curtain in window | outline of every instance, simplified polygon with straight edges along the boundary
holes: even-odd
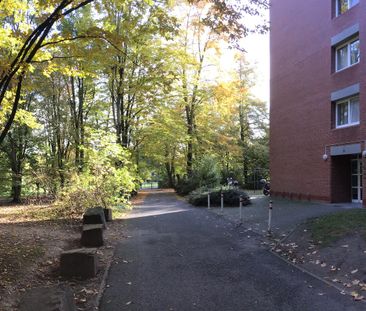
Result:
[[[337,105],[337,126],[346,125],[348,122],[348,103],[346,102],[338,104]]]
[[[350,123],[359,123],[359,99],[357,98],[355,98],[350,100]]]
[[[350,43],[350,57],[351,55],[350,63],[351,65],[359,62],[360,55],[359,40],[353,41],[355,42]]]
[[[337,64],[337,70],[340,70],[348,66],[348,47],[347,45],[339,49],[338,48],[336,52]]]

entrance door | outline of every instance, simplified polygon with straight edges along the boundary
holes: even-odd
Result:
[[[357,203],[362,203],[362,160],[360,159],[352,159],[351,162],[351,175],[352,181],[351,179],[352,190],[351,188],[352,194],[352,202]]]

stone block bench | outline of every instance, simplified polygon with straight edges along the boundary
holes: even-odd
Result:
[[[104,214],[105,214],[105,218],[107,222],[111,222],[112,220],[112,209],[108,208],[103,208]]]
[[[102,224],[105,229],[106,227],[106,220],[105,213],[102,207],[96,207],[94,208],[89,208],[84,212],[83,217],[83,224]]]
[[[103,234],[103,224],[84,224],[82,229],[81,244],[82,246],[89,247],[99,247],[104,245]]]
[[[25,293],[20,302],[19,309],[21,311],[74,311],[76,310],[74,302],[73,294],[69,286],[63,285],[56,285],[58,286],[36,288],[32,289],[26,293]]]
[[[95,277],[98,269],[98,260],[97,256],[96,249],[83,249],[76,249],[65,251],[61,253],[60,262],[60,272],[62,276],[67,277],[76,277],[85,279]]]

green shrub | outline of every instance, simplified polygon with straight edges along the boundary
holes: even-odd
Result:
[[[243,206],[250,204],[250,199],[247,193],[242,190],[238,189],[223,189],[222,191],[224,195],[224,207],[238,207],[240,202],[240,195],[243,199]],[[191,192],[188,197],[189,203],[196,206],[207,206],[208,202],[208,190],[204,188],[200,188],[195,191]],[[211,206],[221,206],[221,189],[215,189],[210,191],[210,200]]]
[[[180,180],[176,185],[175,189],[178,194],[182,195],[186,195],[190,193],[198,188],[214,188],[219,186],[221,178],[220,168],[218,163],[215,158],[209,155],[205,155],[204,157],[199,160],[195,166],[191,177],[184,179]]]
[[[60,216],[71,217],[76,217],[81,215],[85,209],[97,206],[110,207],[121,205],[126,205],[132,192],[137,189],[138,181],[133,173],[133,168],[128,161],[129,157],[129,153],[120,146],[112,142],[105,138],[96,149],[88,150],[87,167],[81,174],[74,173],[71,179],[59,195],[56,203],[59,208]]]
[[[214,188],[220,184],[221,176],[220,167],[216,159],[210,155],[206,155],[199,160],[194,170],[192,178],[196,180],[200,188],[201,187],[205,187]]]
[[[188,179],[182,179],[177,182],[175,189],[178,194],[181,195],[185,196],[199,187],[199,184],[196,179],[192,178]]]

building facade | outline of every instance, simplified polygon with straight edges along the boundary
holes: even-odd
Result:
[[[304,200],[334,202],[365,202],[363,185],[366,172],[366,0],[272,0],[270,15],[271,24],[270,45],[271,50],[270,157],[271,191],[274,195]]]

